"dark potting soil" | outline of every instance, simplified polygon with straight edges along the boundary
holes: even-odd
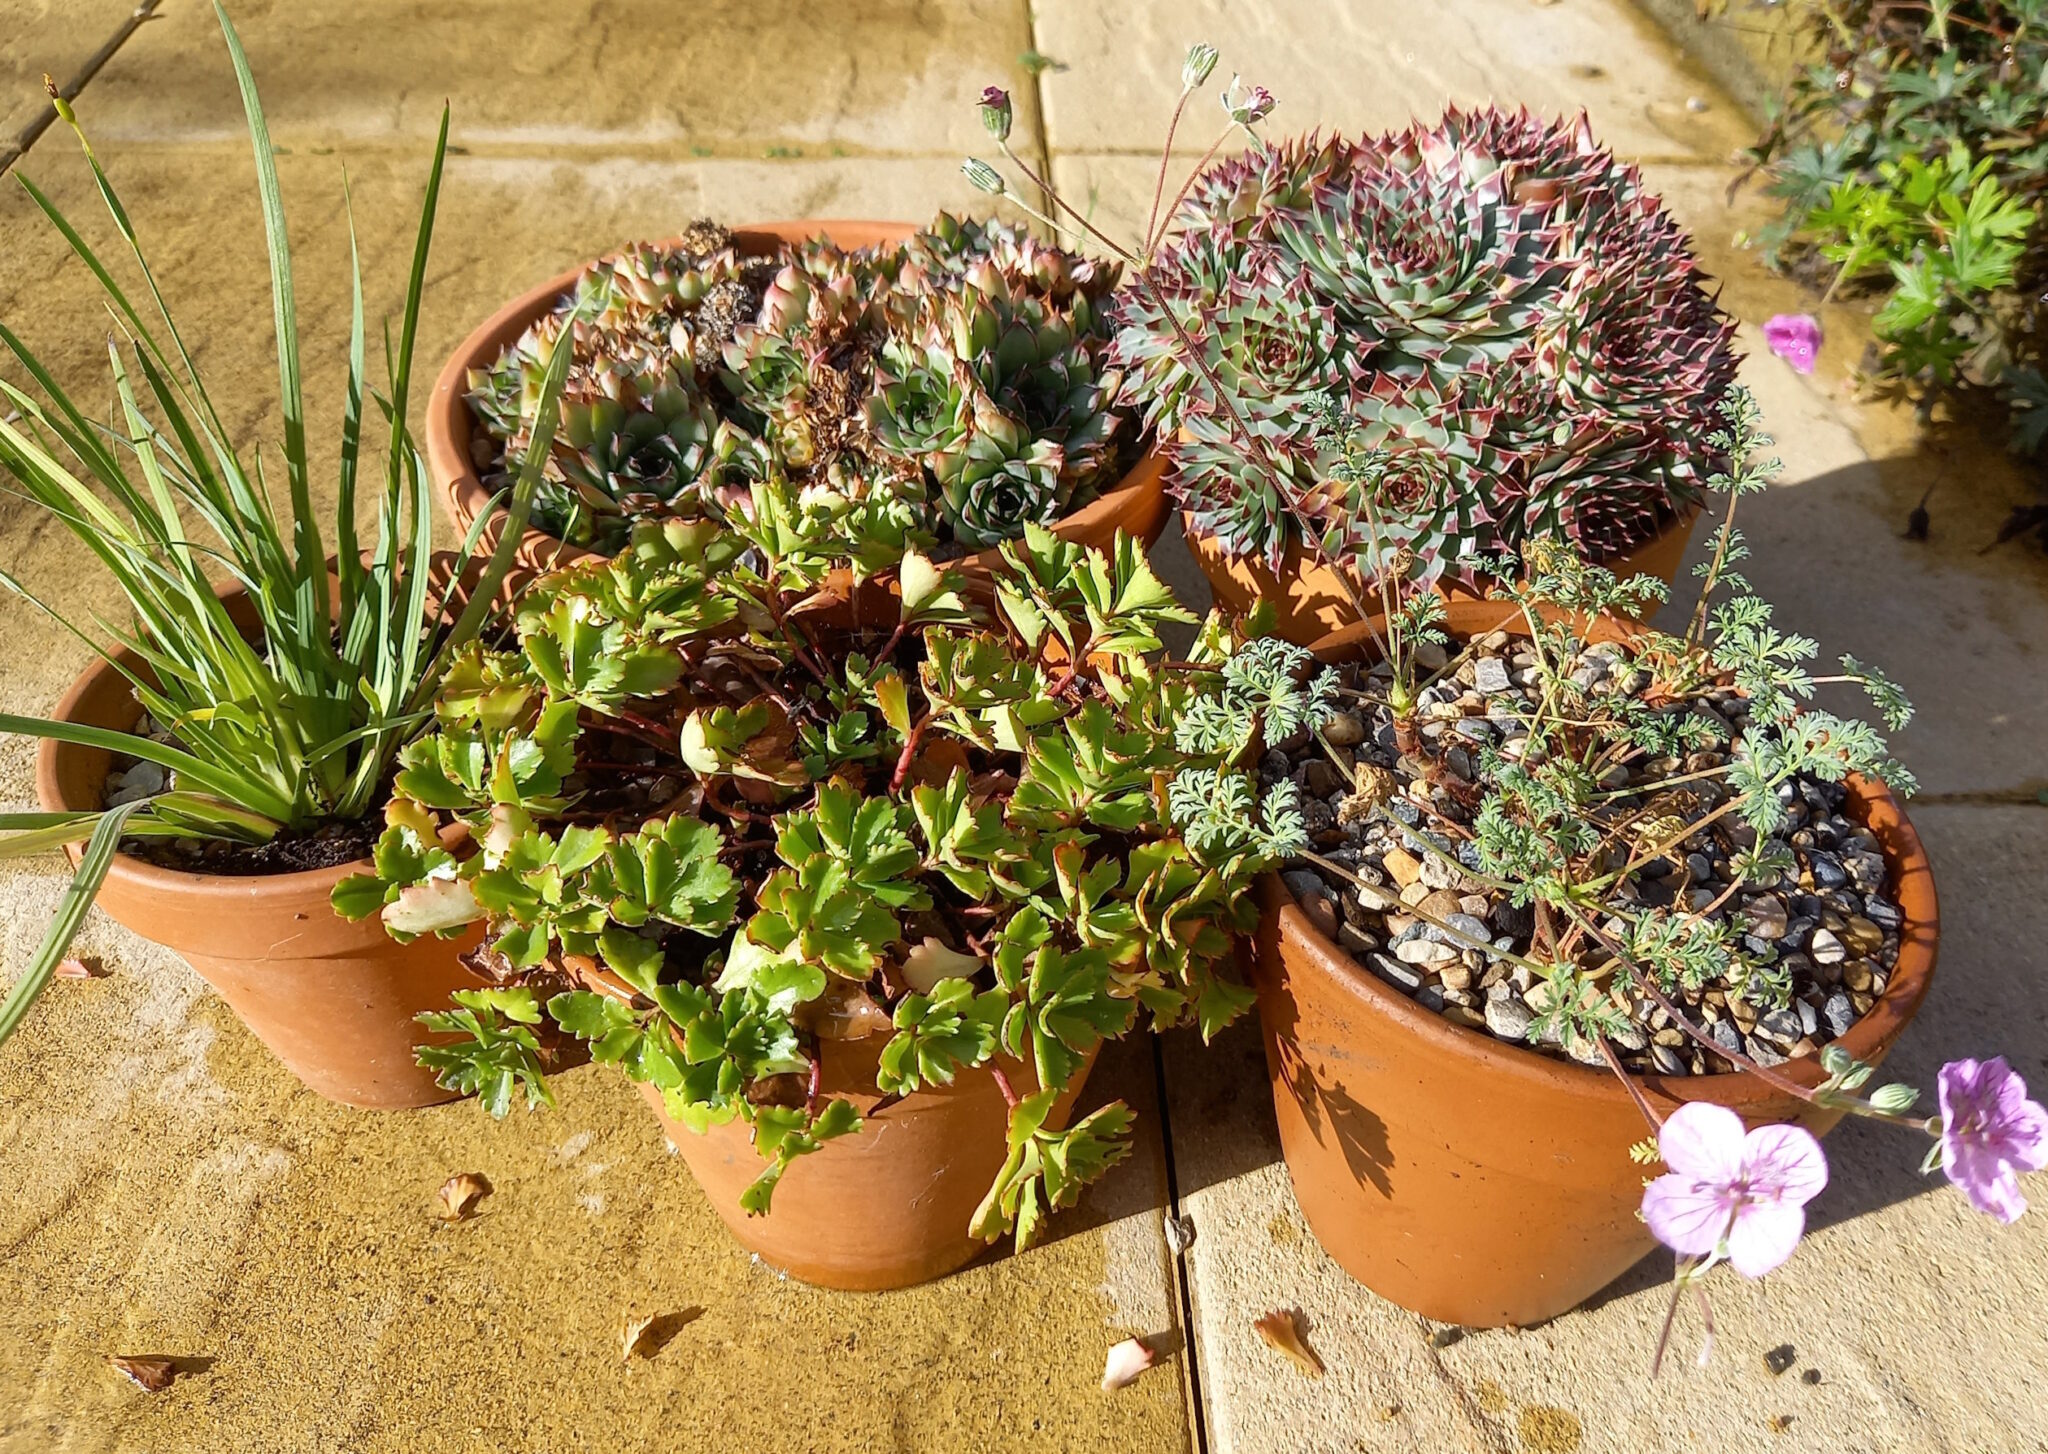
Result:
[[[266,876],[336,867],[366,858],[383,830],[381,813],[357,821],[324,823],[300,832],[282,833],[264,844],[239,844],[216,840],[151,838],[124,840],[120,851],[157,866],[179,872],[234,876]]]

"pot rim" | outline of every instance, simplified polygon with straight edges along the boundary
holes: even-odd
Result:
[[[444,364],[428,398],[425,420],[425,448],[432,484],[459,527],[465,529],[488,507],[491,497],[470,459],[469,447],[477,422],[467,403],[468,374],[472,367],[484,367],[571,287],[588,267],[621,255],[622,246],[580,263],[506,302],[471,331]],[[921,224],[871,219],[795,218],[747,223],[730,229],[742,255],[758,256],[823,235],[842,248],[901,241],[915,234]],[[1084,527],[1121,513],[1124,490],[1161,485],[1167,461],[1155,440],[1145,439],[1145,447],[1122,476],[1086,504],[1061,517],[1061,521]],[[529,524],[518,550],[533,554],[535,567],[552,569],[595,557],[594,553],[551,536]],[[502,525],[486,523],[483,543],[494,541]],[[672,236],[651,245],[664,248],[681,240]]]
[[[106,881],[142,893],[175,893],[183,895],[209,895],[241,902],[253,896],[302,894],[373,866],[368,855],[334,866],[272,874],[231,875],[189,872],[166,868],[123,852],[115,853]],[[104,805],[69,801],[62,791],[59,764],[70,754],[98,750],[43,737],[37,744],[35,781],[37,796],[45,811],[95,811]],[[79,704],[117,671],[106,659],[97,659],[78,676],[57,703],[51,718],[81,725],[104,725],[85,722],[78,712]],[[142,663],[123,647],[115,654],[132,668]],[[77,845],[66,845],[66,854],[76,863]]]
[[[1880,780],[1849,774],[1849,814],[1876,835],[1893,878],[1896,901],[1902,915],[1899,954],[1882,995],[1833,1045],[1866,1062],[1891,1045],[1917,1012],[1931,984],[1939,943],[1939,910],[1931,863],[1897,796]],[[1261,900],[1266,913],[1276,915],[1279,936],[1296,938],[1327,966],[1342,963],[1350,973],[1332,976],[1354,997],[1443,1052],[1481,1060],[1489,1070],[1585,1094],[1627,1094],[1610,1070],[1553,1058],[1455,1023],[1383,983],[1340,945],[1318,932],[1274,869],[1261,877]],[[1703,1099],[1745,1104],[1785,1095],[1756,1073],[1736,1067],[1687,1077],[1629,1072],[1631,1082],[1672,1102]],[[1790,1058],[1770,1071],[1809,1089],[1825,1078],[1817,1056]],[[1321,661],[1348,654],[1366,637],[1363,625],[1330,634],[1310,648]],[[1638,635],[1646,628],[1604,614],[1593,623],[1607,640]],[[1483,626],[1452,625],[1453,633],[1469,636],[1495,630],[1515,632],[1511,620]],[[1500,602],[1459,603],[1465,613],[1493,610]]]
[[[270,874],[235,875],[198,873],[166,868],[117,850],[109,869],[105,884],[138,893],[168,893],[213,896],[240,907],[252,897],[289,896],[321,892],[353,873],[375,870],[370,855],[327,867]],[[80,803],[66,798],[60,764],[71,754],[99,750],[43,737],[36,742],[35,793],[44,811],[95,811],[104,807],[101,802]],[[72,681],[50,714],[51,719],[81,725],[107,725],[86,721],[79,708],[110,677],[121,675],[114,664],[100,654]],[[125,645],[112,652],[113,658],[130,671],[147,671],[147,664]],[[247,590],[236,581],[219,586],[218,595],[231,607]],[[80,854],[79,844],[66,844],[63,851],[75,866]],[[434,561],[454,564],[452,555],[436,551]],[[123,693],[132,703],[135,697],[123,678]],[[336,588],[330,576],[329,592]]]
[[[1676,509],[1654,532],[1635,542],[1625,550],[1588,563],[1610,569],[1676,534],[1691,531],[1705,514],[1704,504]],[[1181,513],[1183,535],[1192,551],[1208,552],[1224,562],[1235,564],[1255,557],[1230,553],[1215,532],[1202,529],[1192,523],[1185,506],[1176,498],[1172,505]],[[1298,576],[1309,571],[1329,569],[1319,562],[1308,561],[1304,542],[1296,538],[1289,541],[1279,574],[1286,577]],[[1497,599],[1489,596],[1474,597],[1468,593],[1469,588],[1457,587],[1460,594],[1453,598],[1462,601]],[[1155,444],[1154,451],[1164,456],[1165,451]]]

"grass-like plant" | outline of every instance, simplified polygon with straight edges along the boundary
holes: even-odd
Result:
[[[128,213],[68,103],[51,92],[59,116],[76,132],[99,193],[142,278],[141,306],[49,196],[24,176],[22,186],[99,282],[119,335],[107,348],[119,416],[107,424],[90,418],[19,335],[0,324],[2,343],[41,393],[0,380],[0,461],[14,493],[50,512],[100,561],[134,613],[129,630],[97,617],[98,636],[63,618],[5,571],[0,583],[38,603],[124,673],[144,710],[170,733],[171,742],[77,723],[0,714],[0,730],[99,748],[157,764],[176,776],[173,790],[107,811],[0,813],[0,855],[15,856],[85,840],[79,869],[48,935],[0,1008],[0,1040],[12,1032],[53,973],[125,838],[200,838],[253,844],[329,822],[360,820],[381,807],[398,749],[425,721],[448,666],[482,625],[511,557],[515,525],[462,602],[453,581],[434,583],[430,481],[405,422],[420,302],[449,128],[445,109],[426,189],[398,338],[387,337],[388,393],[366,390],[364,296],[351,228],[353,304],[333,519],[324,523],[313,490],[291,260],[271,143],[247,58],[227,13],[215,4],[242,96],[254,153],[269,256],[284,434],[279,455],[290,509],[275,508],[264,469],[231,440],[145,257]],[[359,478],[365,471],[366,396],[375,404],[386,441],[368,548],[358,534]],[[560,350],[545,388],[535,449],[508,505],[516,521],[525,518],[551,426],[568,350]],[[222,583],[244,590],[256,629],[238,623],[221,597]]]

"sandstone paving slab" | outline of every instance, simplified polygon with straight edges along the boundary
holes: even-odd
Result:
[[[503,3],[420,5],[408,0],[356,0],[346,6],[254,3],[231,5],[279,145],[293,147],[432,138],[445,100],[452,105],[454,142],[479,149],[607,155],[690,155],[696,150],[757,158],[796,151],[955,154],[983,133],[972,102],[986,84],[1010,86],[1028,101],[1030,86],[1018,58],[1032,46],[1025,0],[888,0],[852,7],[811,0],[769,5],[635,4],[625,0],[507,0]],[[95,80],[91,98],[107,139],[213,140],[240,135],[241,105],[210,3],[166,0],[163,14]]]
[[[1869,1124],[1846,1124],[1827,1140],[1834,1182],[1812,1207],[1809,1239],[1785,1268],[1759,1284],[1721,1277],[1712,1288],[1718,1334],[1709,1366],[1696,1366],[1701,1327],[1692,1307],[1681,1308],[1672,1356],[1654,1384],[1647,1371],[1668,1298],[1669,1255],[1656,1254],[1587,1306],[1535,1330],[1436,1330],[1349,1280],[1309,1233],[1286,1181],[1256,1029],[1245,1025],[1205,1051],[1189,1036],[1169,1039],[1166,1061],[1176,1183],[1197,1235],[1187,1260],[1210,1447],[1222,1454],[1400,1451],[1837,1451],[2034,1450],[2048,1445],[2048,1416],[2035,1393],[2048,1361],[2038,1308],[2048,1293],[2048,1217],[2040,1207],[2009,1229],[1980,1216],[1938,1178],[1920,1178],[1916,1137]],[[2037,887],[2048,868],[2048,811],[2033,807],[1925,806],[1912,814],[1933,855],[1944,917],[1940,967],[1928,1002],[1887,1068],[1924,1087],[1946,1059],[2003,1052],[2039,1087],[2048,1081],[2048,987],[2036,971],[2048,921]],[[1298,1308],[1328,1375],[1311,1383],[1262,1343],[1250,1325],[1272,1308]],[[1791,1367],[1773,1375],[1764,1355],[1788,1347]],[[2027,1183],[2037,1203],[2048,1197],[2048,1176]]]
[[[1353,134],[1405,127],[1412,118],[1434,119],[1448,103],[1467,107],[1491,100],[1559,115],[1586,109],[1600,134],[1626,156],[1721,160],[1751,139],[1749,122],[1704,73],[1676,57],[1652,21],[1626,0],[1561,0],[1546,7],[1524,0],[1155,0],[1113,6],[1080,0],[1036,0],[1033,11],[1039,48],[1067,67],[1042,77],[1048,141],[1054,151],[1157,154],[1189,44],[1202,40],[1218,47],[1222,57],[1208,89],[1192,103],[1180,145],[1199,153],[1223,120],[1214,95],[1234,71],[1271,89],[1280,104],[1268,125],[1276,134],[1321,129]]]
[[[744,1451],[937,1449],[971,1428],[981,1449],[1154,1450],[1190,1447],[1178,1366],[1168,1364],[1112,1398],[1097,1388],[1105,1348],[1125,1335],[1177,1333],[1158,1209],[1165,1196],[1150,1047],[1138,1041],[1104,1057],[1089,1096],[1128,1098],[1143,1120],[1136,1154],[1027,1255],[995,1254],[952,1278],[909,1292],[861,1296],[804,1288],[758,1263],[729,1237],[623,1077],[589,1066],[557,1077],[560,1110],[495,1123],[470,1103],[396,1114],[351,1111],[305,1093],[180,962],[95,917],[82,946],[112,971],[107,979],[61,982],[0,1056],[0,1419],[0,1450],[10,1454],[449,1451],[670,1448]],[[0,927],[13,966],[54,906],[59,880],[11,872],[0,884]],[[436,1188],[456,1171],[481,1172],[495,1188],[468,1222],[445,1225],[433,1211]],[[166,1392],[144,1396],[106,1365],[114,1354],[176,1356],[185,1371]],[[628,1316],[667,1318],[670,1338],[651,1359],[623,1363],[620,1338]]]
[[[136,8],[136,0],[0,0],[0,154],[9,150],[23,129],[47,103],[41,79],[46,73],[63,85],[120,27]]]

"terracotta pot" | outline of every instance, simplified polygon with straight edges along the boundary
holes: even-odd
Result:
[[[1238,614],[1247,613],[1261,600],[1271,601],[1278,615],[1274,633],[1300,645],[1312,645],[1330,633],[1356,623],[1356,613],[1334,570],[1313,562],[1299,542],[1290,547],[1277,574],[1258,557],[1235,559],[1226,554],[1214,536],[1190,529],[1184,534],[1188,549],[1210,584],[1217,605]],[[1674,520],[1659,533],[1623,555],[1600,563],[1622,577],[1648,573],[1671,585],[1679,569],[1699,516],[1696,512]],[[1444,593],[1451,602],[1485,600],[1484,595],[1462,587],[1447,587]]]
[[[805,1283],[855,1292],[904,1288],[940,1278],[965,1266],[989,1246],[969,1235],[969,1223],[1007,1156],[1008,1108],[993,1077],[980,1068],[959,1072],[952,1086],[923,1088],[876,1112],[875,1073],[887,1036],[874,1035],[859,1041],[822,1041],[821,1091],[851,1100],[866,1118],[863,1128],[794,1161],[783,1174],[766,1216],[750,1217],[740,1209],[740,1195],[768,1164],[752,1146],[752,1128],[737,1120],[696,1134],[666,1115],[659,1092],[643,1084],[642,1092],[707,1198],[737,1240],[770,1265]],[[1092,1053],[1055,1106],[1047,1127],[1064,1127],[1094,1065]],[[1027,1097],[1038,1089],[1033,1067],[1005,1056],[999,1059],[1016,1094]]]
[[[414,1047],[430,1038],[412,1019],[421,1011],[445,1008],[452,991],[481,984],[457,959],[481,938],[481,926],[457,941],[424,938],[402,946],[391,940],[376,917],[353,924],[334,914],[328,895],[340,878],[371,868],[367,859],[325,869],[254,877],[178,872],[118,853],[95,903],[124,927],[181,955],[229,1004],[247,1027],[310,1089],[331,1100],[366,1108],[422,1107],[456,1098],[414,1061]],[[45,811],[98,810],[110,761],[107,751],[47,740],[38,743],[37,795]],[[66,692],[52,715],[62,720],[127,732],[142,714],[127,680],[105,661],[96,661]],[[119,656],[132,671],[145,668],[125,650]]]
[[[1637,1215],[1645,1172],[1626,1152],[1649,1131],[1627,1090],[1610,1073],[1552,1059],[1455,1024],[1389,987],[1314,929],[1276,874],[1261,882],[1263,908],[1254,978],[1283,1151],[1300,1207],[1320,1242],[1351,1275],[1384,1297],[1432,1319],[1473,1327],[1532,1326],[1569,1310],[1626,1271],[1655,1245]],[[1928,859],[1893,795],[1879,783],[1852,777],[1848,812],[1879,837],[1903,920],[1899,960],[1879,1001],[1838,1043],[1861,1061],[1881,1061],[1921,1005],[1934,969],[1939,932],[1935,891]],[[1838,1120],[1746,1073],[1636,1078],[1637,1087],[1664,1114],[1693,1099],[1734,1108],[1750,1125],[1796,1120],[1822,1135]],[[1498,605],[1453,609],[1454,635],[1478,634],[1501,622]],[[1822,1078],[1816,1058],[1800,1057],[1777,1070],[1805,1087]],[[1617,621],[1590,635],[1611,637],[1628,629]],[[1317,648],[1326,657],[1351,649],[1341,643]]]
[[[470,453],[475,419],[466,401],[468,371],[487,366],[576,283],[581,266],[563,273],[507,303],[468,336],[440,372],[427,408],[425,444],[431,475],[458,533],[464,535],[491,500]],[[1149,450],[1113,489],[1053,525],[1056,535],[1083,545],[1107,546],[1118,529],[1152,543],[1163,529],[1169,508],[1162,484],[1164,460]],[[901,241],[916,231],[914,223],[798,219],[753,224],[733,230],[743,255],[761,255],[823,234],[844,249]],[[516,552],[517,563],[533,574],[576,562],[593,554],[529,527]],[[998,561],[992,549],[953,563],[972,573],[986,574]],[[493,550],[502,532],[502,515],[487,523],[478,550]]]

